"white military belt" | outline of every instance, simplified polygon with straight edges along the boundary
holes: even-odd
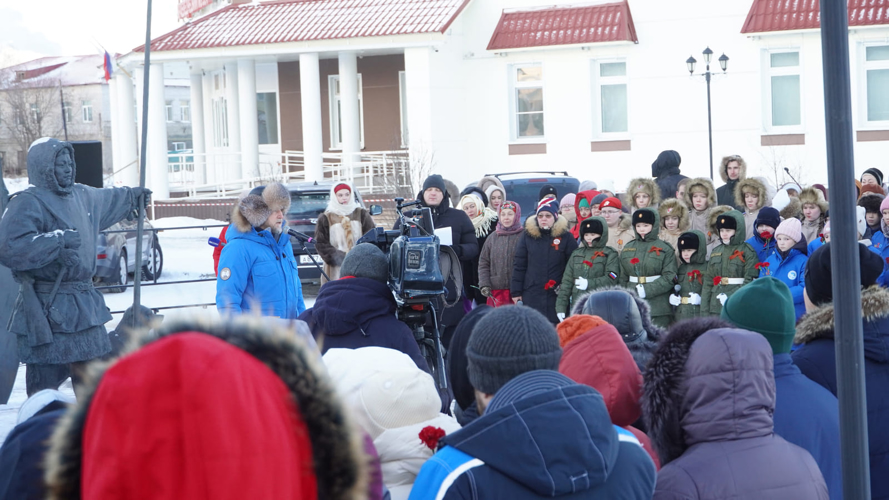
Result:
[[[660,274],[655,276],[644,276],[640,277],[630,276],[629,279],[630,282],[644,284],[652,282],[660,278]]]

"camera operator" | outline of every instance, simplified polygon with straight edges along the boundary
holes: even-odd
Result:
[[[228,241],[221,252],[217,282],[216,306],[221,316],[236,315],[253,311],[263,315],[295,320],[305,309],[299,277],[290,239],[284,230],[285,216],[291,201],[289,190],[280,183],[273,183],[266,186],[258,186],[239,202],[236,210],[232,210],[232,224],[227,228],[226,236]]]
[[[456,254],[464,268],[472,265],[472,260],[479,255],[480,249],[473,224],[464,211],[450,207],[449,198],[445,182],[441,175],[435,174],[425,179],[423,189],[418,195],[421,205],[431,209],[433,217],[433,224],[436,229],[450,228],[452,237],[451,247]],[[464,304],[458,303],[452,307],[446,308],[439,318],[442,343],[446,349],[456,327],[465,314]],[[447,301],[452,302],[462,294],[462,290],[457,289],[456,283],[451,279],[446,278]],[[400,220],[395,225],[396,230],[400,228]]]
[[[420,351],[411,329],[396,318],[396,302],[387,283],[389,265],[387,256],[375,244],[363,243],[355,246],[346,256],[340,269],[341,278],[323,285],[313,307],[301,314],[299,319],[306,322],[321,348],[322,354],[333,348],[344,348],[353,349],[372,346],[395,349],[409,355],[419,368],[429,372],[428,366]]]

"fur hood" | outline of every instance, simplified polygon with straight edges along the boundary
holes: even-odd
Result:
[[[803,316],[796,328],[794,343],[801,344],[823,338],[834,338],[834,324],[835,316],[833,304],[829,303],[821,306]],[[879,319],[889,318],[889,290],[875,285],[866,289],[861,292],[862,313],[865,321],[872,322]]]
[[[707,226],[709,231],[708,235],[714,235],[718,237],[718,229],[716,228],[716,224],[718,217],[730,211],[735,210],[734,207],[726,205],[718,205],[713,208],[710,213],[708,219]],[[746,226],[742,218],[741,225],[746,227]]]
[[[702,191],[706,193],[708,202],[708,208],[716,207],[717,199],[716,191],[710,179],[706,178],[693,178],[686,185],[686,190],[683,200],[689,210],[693,210],[692,196],[695,191]]]
[[[491,193],[495,189],[499,189],[503,193],[504,201],[506,200],[506,191],[501,181],[497,177],[493,176],[485,176],[477,183],[477,187],[489,198]]]
[[[689,210],[686,204],[678,199],[674,198],[668,198],[661,203],[658,207],[658,213],[662,223],[666,216],[675,216],[679,217],[679,222],[678,231],[686,231],[689,227],[690,222],[689,217]]]
[[[566,218],[560,215],[559,215],[556,220],[551,231],[551,237],[561,237],[569,233],[568,222]],[[536,218],[529,216],[525,222],[525,232],[534,239],[540,239],[543,235]]]
[[[58,195],[63,196],[71,194],[74,188],[74,183],[64,189],[60,186],[56,177],[54,164],[57,156],[65,150],[69,153],[72,165],[72,179],[76,179],[76,167],[74,149],[70,143],[50,138],[46,138],[36,141],[30,148],[27,155],[27,171],[30,184],[39,187],[46,189]]]
[[[638,311],[641,328],[647,333],[647,339],[642,342],[632,342],[627,345],[640,370],[644,370],[657,348],[659,340],[665,335],[665,330],[651,322],[650,307],[647,301],[641,298],[633,291],[620,286],[612,286],[598,289],[582,296],[575,303],[571,313],[572,316],[581,314],[596,315],[594,311],[583,311],[591,295],[604,292],[613,292],[617,291],[630,296]],[[632,311],[621,314],[616,310],[614,318],[607,318],[608,314],[600,313],[597,315],[608,321],[623,335],[634,334],[632,325],[635,321]]]
[[[746,204],[744,198],[744,194],[748,192],[756,194],[759,200],[758,204],[754,211],[771,204],[774,195],[770,191],[770,186],[765,182],[759,178],[744,178],[737,183],[734,193],[735,201],[738,206],[743,207],[746,212],[747,210]]]
[[[826,217],[829,209],[829,205],[824,196],[821,190],[813,187],[807,187],[800,192],[799,200],[802,205],[809,204],[817,205],[821,211],[822,217]]]
[[[660,344],[645,372],[642,403],[648,434],[663,466],[678,458],[692,445],[704,442],[732,440],[768,435],[773,432],[772,414],[775,402],[775,384],[772,372],[771,348],[763,336],[737,329],[715,317],[686,320],[673,326]],[[691,346],[700,340],[699,352],[693,354]]]
[[[660,202],[660,189],[652,178],[636,178],[631,180],[626,191],[624,205],[630,208],[631,212],[637,208],[634,202],[634,198],[637,193],[645,193],[649,195],[651,200],[648,207],[657,207]]]
[[[738,161],[740,166],[740,171],[738,181],[746,179],[747,175],[747,165],[745,160],[737,154],[732,156],[727,156],[722,158],[721,165],[719,171],[720,176],[724,183],[728,183],[729,179],[727,173],[727,165],[732,161]]]
[[[460,197],[460,190],[454,182],[447,179],[443,179],[446,187],[447,193],[446,193],[449,199],[449,203],[451,204],[452,208],[456,208],[457,204],[459,203]]]
[[[246,196],[238,201],[237,210],[233,210],[231,218],[237,229],[243,233],[249,233],[252,227],[260,227],[274,211],[281,209],[286,213],[290,206],[291,199],[289,190],[280,183],[272,183],[268,185],[255,188]]]
[[[779,209],[779,213],[782,219],[786,219],[793,218],[802,219],[803,215],[802,208],[802,204],[798,197],[790,197],[789,201],[786,205]]]
[[[355,430],[318,356],[290,328],[271,327],[268,319],[245,316],[222,322],[209,322],[198,319],[163,326],[156,334],[142,333],[129,343],[127,354],[141,349],[162,338],[188,332],[204,332],[246,352],[267,366],[285,384],[297,405],[300,416],[308,430],[320,498],[335,499],[364,499],[367,493],[366,462],[362,438]],[[94,394],[106,371],[123,357],[109,362],[90,363],[85,382],[86,392],[61,420],[52,437],[47,457],[46,480],[51,499],[68,500],[81,498],[82,457],[82,439]]]
[[[857,205],[866,209],[866,213],[880,213],[880,206],[882,202],[885,198],[885,196],[873,193],[875,194],[868,194],[863,196],[858,200]]]

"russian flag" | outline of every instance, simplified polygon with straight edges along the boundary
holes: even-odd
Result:
[[[112,63],[111,61],[111,57],[106,50],[104,53],[104,78],[106,82],[110,80],[113,73]]]

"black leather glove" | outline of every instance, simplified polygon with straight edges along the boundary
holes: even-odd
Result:
[[[65,230],[62,235],[62,239],[64,248],[73,249],[79,248],[82,244],[82,240],[81,236],[78,231],[72,230]]]

